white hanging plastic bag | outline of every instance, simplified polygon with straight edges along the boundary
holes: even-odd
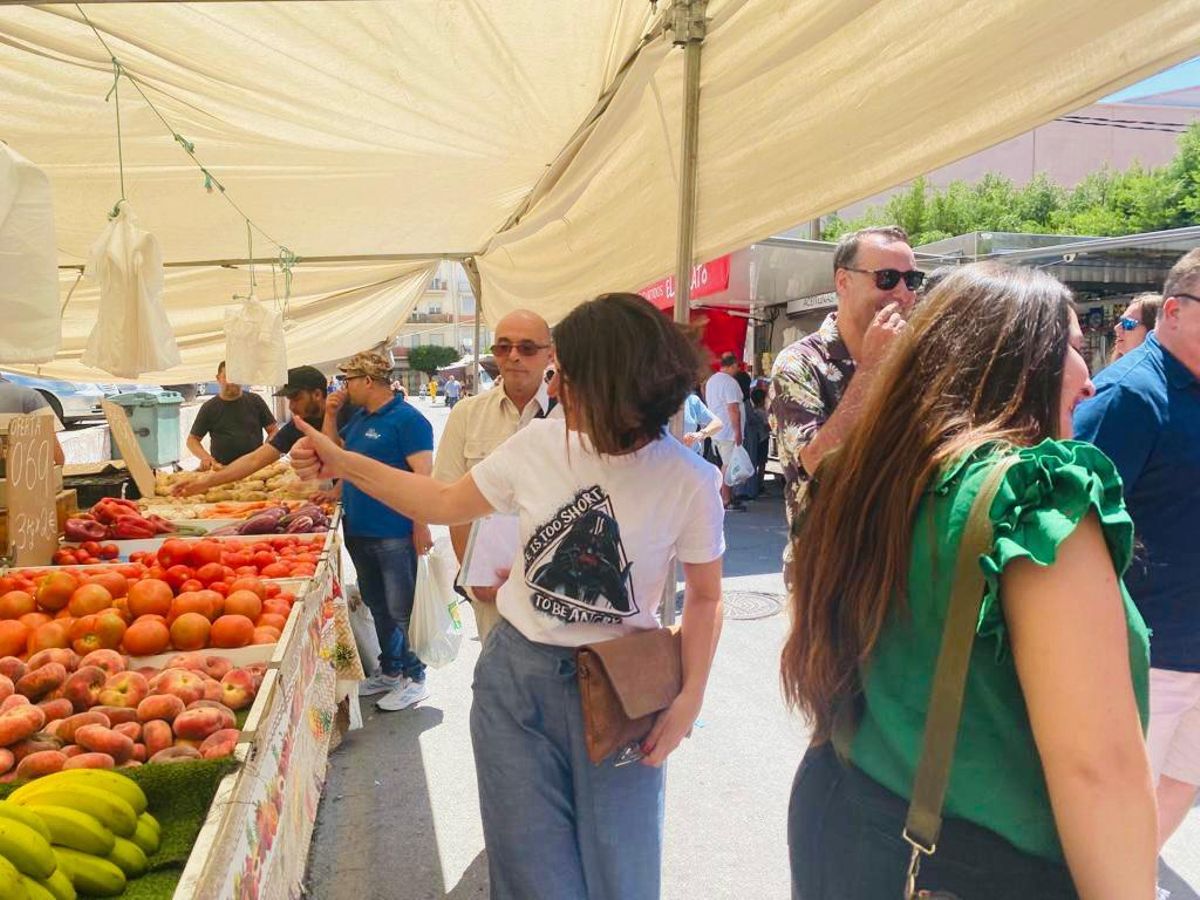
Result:
[[[457,608],[460,597],[452,590],[452,579],[446,578],[442,561],[433,558],[438,552],[436,548],[432,553],[419,557],[412,616],[409,627],[409,639],[413,650],[424,663],[435,668],[447,665],[456,658],[462,638],[462,627]]]
[[[232,383],[244,385],[281,385],[287,382],[287,365],[283,315],[281,310],[270,308],[252,296],[245,299],[240,306],[226,308],[225,316],[226,350],[226,377]]]
[[[738,485],[753,477],[755,473],[755,467],[746,449],[741,445],[736,445],[733,450],[724,477],[725,484],[730,487]]]
[[[135,214],[127,201],[120,201],[117,211],[92,249],[85,275],[98,281],[100,286],[99,313],[81,359],[82,364],[125,378],[136,378],[143,373],[167,370],[180,365],[181,361],[174,335],[163,304],[164,282],[161,248],[152,234],[138,226]]]
[[[37,363],[52,360],[61,345],[61,325],[56,241],[51,190],[46,173],[0,141],[0,320],[5,324],[0,333],[0,363]]]

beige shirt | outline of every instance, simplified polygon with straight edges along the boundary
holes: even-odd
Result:
[[[502,383],[497,383],[493,388],[482,393],[459,401],[452,410],[437,448],[432,477],[447,483],[455,482],[506,440],[542,413],[550,403],[545,386],[521,409],[505,394]]]

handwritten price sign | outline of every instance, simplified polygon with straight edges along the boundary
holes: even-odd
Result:
[[[53,456],[54,433],[51,418],[39,415],[15,416],[9,423],[6,464],[8,516],[9,554],[15,566],[47,565],[58,543]]]

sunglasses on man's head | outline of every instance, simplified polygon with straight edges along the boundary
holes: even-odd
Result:
[[[515,348],[522,357],[532,357],[540,351],[548,348],[550,344],[541,344],[528,340],[524,340],[515,343],[507,341],[498,341],[491,346],[491,352],[494,357],[508,357]]]
[[[886,291],[894,289],[902,279],[909,290],[914,291],[920,287],[925,278],[925,273],[919,270],[902,271],[891,268],[872,270],[849,267],[842,267],[847,270],[858,273],[873,275],[876,288]]]

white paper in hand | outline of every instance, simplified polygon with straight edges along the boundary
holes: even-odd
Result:
[[[503,584],[516,559],[519,548],[519,518],[514,515],[495,514],[476,521],[473,525],[457,582],[460,587],[494,587]]]

